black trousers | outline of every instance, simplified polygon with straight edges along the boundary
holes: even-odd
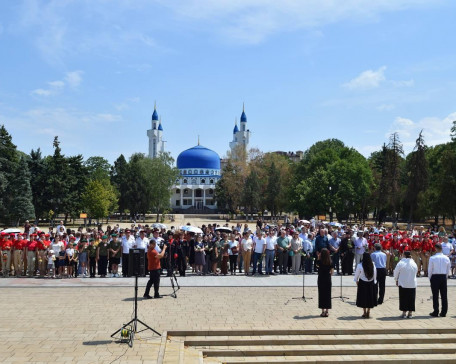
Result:
[[[122,253],[122,276],[125,277],[129,276],[128,273],[128,272],[129,264],[128,266],[129,260],[129,254]]]
[[[230,273],[234,273],[236,272],[237,262],[238,255],[231,255],[229,256],[230,268]]]
[[[89,257],[89,269],[90,277],[95,277],[96,271],[96,258],[94,257]]]
[[[98,265],[98,274],[101,276],[106,276],[107,271],[108,257],[106,256],[99,256]]]
[[[287,273],[288,257],[289,256],[288,251],[282,251],[278,250],[279,258],[278,264],[280,273]]]
[[[159,295],[160,274],[160,270],[151,270],[150,272],[149,270],[150,277],[148,283],[147,281],[146,289],[144,295],[149,295],[150,291],[152,285],[154,285],[154,297],[158,297]]]
[[[385,284],[387,272],[386,273],[386,268],[377,268],[377,274],[376,295],[378,304],[382,304],[384,300],[385,292]]]
[[[442,308],[440,312],[442,315],[446,315],[448,309],[447,288],[447,276],[444,274],[435,274],[437,275],[432,275],[430,280],[431,284],[431,288],[433,296],[433,305],[434,313],[439,313],[439,292],[442,302]]]

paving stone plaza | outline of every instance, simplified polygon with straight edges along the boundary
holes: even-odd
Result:
[[[0,362],[5,363],[205,363],[238,362],[319,362],[340,360],[358,362],[386,359],[399,362],[394,350],[408,349],[406,357],[413,362],[432,358],[438,362],[455,362],[456,318],[452,303],[456,298],[455,282],[449,281],[449,313],[446,318],[431,318],[432,305],[430,288],[427,278],[419,278],[417,293],[417,310],[413,319],[399,319],[398,293],[392,279],[388,278],[384,304],[374,309],[370,319],[361,319],[362,310],[355,306],[356,287],[351,277],[344,277],[343,295],[349,297],[345,301],[339,300],[339,276],[333,277],[333,307],[328,318],[321,318],[317,303],[316,275],[306,276],[306,297],[314,299],[302,300],[302,276],[248,277],[194,277],[177,278],[181,286],[176,299],[166,295],[172,293],[169,278],[163,277],[161,293],[166,296],[159,300],[145,300],[139,298],[138,317],[161,334],[167,332],[166,337],[160,337],[148,331],[138,334],[132,348],[111,338],[111,334],[129,320],[133,312],[134,278],[53,280],[43,279],[0,279],[1,295],[0,327],[1,339]],[[261,350],[279,348],[290,350],[291,336],[304,341],[311,338],[338,339],[337,331],[353,330],[344,332],[342,346],[308,342],[305,350],[328,350],[328,355],[290,352],[285,356],[262,358]],[[329,351],[354,348],[364,348],[374,351],[368,355],[364,352],[357,355],[335,355]],[[139,295],[141,298],[147,278],[139,278]],[[209,355],[201,348],[209,348],[220,351]],[[375,330],[359,338],[350,335]],[[293,351],[305,347],[295,343]],[[391,354],[380,351],[375,348],[386,348]],[[228,343],[235,337],[240,343]],[[256,338],[260,338],[248,345],[244,343]],[[214,337],[211,343],[207,341],[209,337]]]

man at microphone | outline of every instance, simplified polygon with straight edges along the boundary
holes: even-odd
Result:
[[[147,254],[148,260],[148,267],[150,278],[146,286],[145,294],[142,296],[146,299],[151,299],[153,298],[149,295],[152,284],[154,285],[154,298],[163,298],[159,295],[160,273],[161,268],[160,264],[160,260],[165,254],[167,247],[165,244],[160,254],[155,248],[156,246],[156,240],[150,240],[150,242]]]

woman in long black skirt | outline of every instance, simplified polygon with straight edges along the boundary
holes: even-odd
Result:
[[[369,318],[371,308],[377,306],[377,302],[376,297],[374,286],[376,282],[376,269],[374,264],[369,253],[364,253],[362,260],[358,265],[355,272],[354,280],[357,284],[357,296],[356,305],[363,308],[363,318]]]
[[[394,271],[394,277],[396,281],[396,284],[399,288],[399,308],[402,312],[401,318],[412,318],[412,312],[415,311],[415,305],[417,281],[416,278],[418,271],[417,265],[411,258],[411,251],[404,251],[404,258],[397,265]]]
[[[319,264],[317,286],[318,284],[318,307],[322,309],[321,317],[328,317],[328,310],[332,308],[331,305],[331,290],[332,286],[331,277],[334,271],[328,249],[324,248],[321,250]]]

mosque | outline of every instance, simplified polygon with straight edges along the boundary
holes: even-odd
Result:
[[[209,212],[218,208],[214,197],[216,184],[221,177],[221,160],[219,155],[214,151],[201,145],[198,140],[198,145],[183,151],[178,155],[176,163],[180,175],[176,180],[172,187],[171,206],[174,211],[205,211]],[[165,142],[163,139],[163,127],[155,105],[152,117],[152,128],[146,132],[149,139],[149,158],[155,158],[161,153],[165,151]],[[250,137],[250,132],[247,128],[247,118],[243,107],[239,128],[236,120],[233,132],[233,139],[229,144],[233,156],[239,145],[241,145],[247,149]]]

